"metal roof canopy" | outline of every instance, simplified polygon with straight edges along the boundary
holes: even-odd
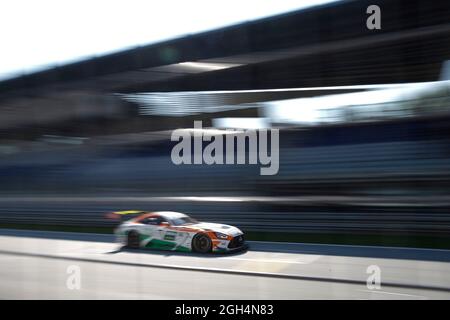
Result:
[[[450,2],[445,0],[428,1],[412,0],[382,0],[377,3],[382,9],[382,30],[370,30],[366,28],[366,9],[373,1],[360,0],[336,2],[194,35],[170,40],[67,65],[0,82],[0,98],[41,95],[59,90],[82,90],[129,93],[143,91],[162,91],[248,89],[361,84],[436,80],[443,60],[450,58],[450,25],[447,20],[450,15]],[[185,62],[218,65],[218,69],[198,68]]]

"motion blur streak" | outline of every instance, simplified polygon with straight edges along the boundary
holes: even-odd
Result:
[[[337,291],[340,298],[374,298],[397,299],[450,298],[450,287],[442,287],[442,283],[449,283],[449,275],[446,271],[450,256],[449,251],[442,254],[438,250],[404,249],[394,249],[401,259],[391,259],[390,249],[364,247],[293,244],[285,246],[275,243],[251,242],[252,250],[245,253],[223,256],[211,255],[207,256],[158,251],[140,252],[124,250],[109,241],[111,236],[102,235],[0,230],[0,259],[6,276],[0,294],[1,298],[35,298],[39,292],[41,298],[95,298],[210,299],[255,299],[337,298]],[[62,269],[73,264],[80,266],[83,279],[82,289],[76,292],[66,289]],[[367,290],[366,285],[366,267],[372,264],[378,264],[383,270],[383,290]],[[38,268],[14,268],[11,264],[23,265],[32,265]],[[213,293],[205,289],[210,286],[223,288]],[[32,290],[25,285],[29,281],[35,282]]]
[[[104,218],[109,213],[122,210],[179,211],[201,221],[228,224],[238,227],[252,240],[381,245],[450,249],[450,42],[450,1],[378,0],[382,18],[380,30],[368,30],[366,10],[372,0],[334,2],[118,52],[0,81],[0,227],[7,228],[111,233],[118,222]],[[63,232],[57,240],[47,235],[25,236],[19,232],[0,236],[1,297],[128,298],[192,298],[180,283],[196,290],[194,296],[200,298],[388,298],[449,298],[445,288],[450,288],[448,250],[433,250],[433,260],[416,250],[411,257],[403,250],[346,247],[340,256],[325,246],[293,248],[291,253],[258,244],[250,251],[237,256],[215,258],[154,253],[115,252],[112,244],[70,238],[74,236]],[[229,134],[226,129],[236,129],[239,136],[249,128],[279,129],[279,169],[277,175],[261,176],[258,165],[175,165],[170,159],[175,142],[170,141],[172,131],[195,132],[194,121],[201,121],[204,134]],[[111,260],[118,259],[188,267],[223,268],[267,273],[304,275],[311,280],[224,274],[219,276],[205,272],[110,264],[78,260],[85,278],[86,290],[66,292],[52,276],[64,278],[67,261],[52,260],[39,254]],[[364,282],[368,265],[379,265],[384,283],[410,285],[416,288],[384,287],[375,293],[361,284],[313,281],[314,277],[350,279]],[[254,155],[248,147],[246,158]]]

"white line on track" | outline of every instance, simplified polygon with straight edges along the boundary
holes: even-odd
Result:
[[[381,246],[359,245],[337,244],[311,243],[291,242],[286,242],[264,241],[246,241],[250,244],[253,243],[257,244],[286,245],[290,245],[310,247],[315,247],[313,246],[322,247],[340,247],[355,248],[359,248],[363,249],[363,248],[386,249],[390,249],[411,250],[426,251],[449,252],[449,249],[445,249],[423,248],[408,247],[394,246]]]
[[[257,262],[262,262],[277,263],[296,264],[307,264],[307,262],[297,261],[289,260],[269,259],[259,259],[241,258],[227,257],[219,258],[219,259],[228,260],[250,261]]]
[[[409,294],[400,293],[384,291],[376,290],[357,290],[357,291],[369,293],[374,294],[378,294],[395,295],[409,297],[414,297],[424,299],[428,299],[424,296]]]

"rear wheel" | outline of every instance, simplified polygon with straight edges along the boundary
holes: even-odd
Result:
[[[192,244],[193,251],[201,253],[207,253],[211,251],[212,247],[212,242],[210,238],[205,234],[199,234],[194,237]]]
[[[128,231],[127,240],[127,247],[130,248],[138,248],[140,247],[140,243],[139,234],[137,231],[133,230],[129,232]]]

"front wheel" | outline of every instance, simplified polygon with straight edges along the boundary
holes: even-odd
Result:
[[[139,234],[137,231],[131,230],[133,231],[128,232],[127,239],[127,247],[130,248],[139,248],[140,246]]]
[[[212,242],[210,238],[205,234],[199,234],[194,237],[192,244],[193,251],[200,253],[207,253],[211,251],[212,247]]]

